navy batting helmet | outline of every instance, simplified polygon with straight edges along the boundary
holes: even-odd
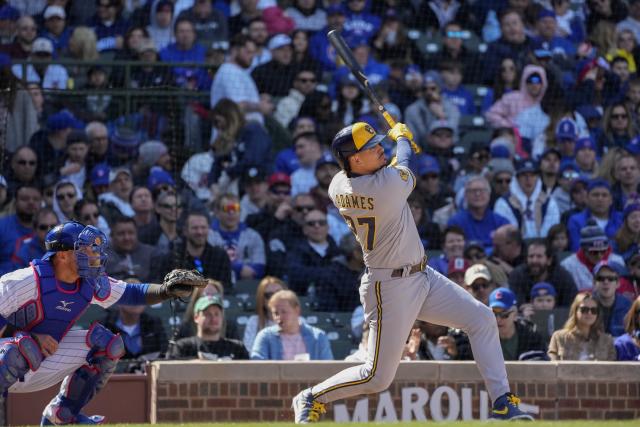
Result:
[[[331,148],[332,152],[340,167],[344,170],[349,170],[348,158],[352,155],[360,151],[371,148],[381,143],[386,137],[386,135],[377,134],[373,128],[368,124],[363,122],[358,122],[354,124],[346,127],[337,133],[332,142]]]
[[[47,251],[42,258],[43,260],[47,260],[56,253],[62,251],[75,250],[74,246],[80,233],[85,229],[85,225],[75,221],[68,221],[56,226],[48,232],[45,238],[45,247]]]

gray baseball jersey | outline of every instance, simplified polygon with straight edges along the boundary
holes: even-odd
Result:
[[[406,166],[385,166],[373,174],[349,178],[343,170],[335,175],[329,187],[329,196],[355,235],[363,250],[365,265],[371,268],[396,268],[419,263],[424,256],[424,249],[415,224],[407,199],[415,187],[416,181],[412,172]]]

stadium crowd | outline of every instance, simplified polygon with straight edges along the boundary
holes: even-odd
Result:
[[[358,120],[384,132],[385,125],[328,42],[327,30],[340,30],[390,113],[409,126],[423,151],[411,164],[418,181],[409,203],[431,266],[494,310],[506,360],[640,360],[640,75],[640,0],[94,0],[0,0],[0,275],[24,267],[44,254],[44,236],[55,225],[70,218],[96,226],[111,237],[107,274],[130,281],[158,282],[174,267],[198,269],[211,284],[188,301],[174,330],[142,307],[121,306],[107,315],[106,324],[124,336],[128,358],[155,357],[218,359],[334,359],[334,353],[360,361],[367,349],[357,285],[364,268],[361,248],[327,195],[328,186],[339,167],[327,149],[337,130]],[[473,360],[465,332],[418,321],[406,340],[405,359]],[[326,331],[309,313],[348,313],[348,347],[339,351],[334,342],[345,340],[334,321]],[[242,321],[228,301],[241,302],[253,312]],[[240,300],[238,288],[249,284],[250,293]]]

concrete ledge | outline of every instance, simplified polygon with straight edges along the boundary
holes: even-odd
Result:
[[[345,368],[358,364],[339,361],[284,362],[266,361],[262,362],[246,361],[223,362],[207,361],[164,361],[152,363],[153,380],[161,382],[191,382],[217,380],[224,381],[263,381],[270,382],[276,380],[310,382],[323,380]],[[511,381],[583,381],[588,380],[617,381],[640,381],[640,363],[608,362],[506,362],[507,372]],[[395,380],[458,381],[469,381],[482,380],[475,362],[444,362],[418,361],[416,362],[401,362]]]

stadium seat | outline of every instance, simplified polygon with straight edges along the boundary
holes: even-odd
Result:
[[[239,280],[234,284],[233,290],[234,295],[238,296],[243,295],[247,295],[252,298],[255,296],[256,292],[259,282],[259,280],[253,279],[245,279]]]
[[[339,339],[337,340],[330,341],[334,358],[336,360],[342,360],[356,350],[357,350],[357,345],[351,342],[351,340],[341,340]]]
[[[461,136],[458,146],[463,148],[465,153],[468,153],[469,149],[474,142],[483,142],[488,144],[491,140],[492,133],[491,130],[484,129],[482,130],[474,130],[467,132]]]

